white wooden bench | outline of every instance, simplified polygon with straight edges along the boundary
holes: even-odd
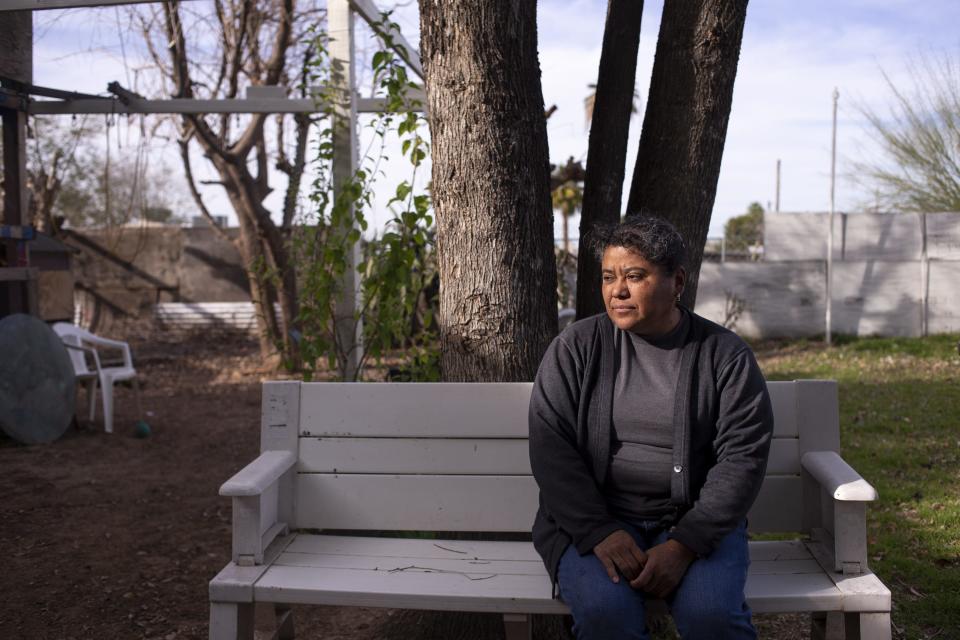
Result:
[[[189,303],[165,302],[154,305],[154,318],[163,328],[178,330],[190,330],[216,328],[221,329],[232,329],[242,331],[255,331],[257,327],[256,318],[258,311],[253,302],[193,302]],[[275,305],[275,314],[279,315],[279,306]]]
[[[530,471],[526,437],[530,383],[467,384],[267,382],[263,387],[261,455],[222,486],[219,494],[233,498],[233,561],[210,582],[210,638],[253,638],[253,604],[274,602],[278,612],[278,638],[293,638],[290,604],[316,604],[503,613],[508,638],[529,638],[529,614],[566,614],[566,604],[551,598],[551,583],[530,542],[476,541],[357,536],[350,531],[529,532],[537,505],[538,491]],[[891,593],[867,567],[865,506],[877,497],[875,490],[839,457],[838,389],[833,381],[770,382],[777,425],[766,480],[748,519],[751,532],[798,532],[795,540],[750,542],[751,566],[745,595],[754,612],[812,612],[815,637],[839,633],[872,640],[890,638]]]

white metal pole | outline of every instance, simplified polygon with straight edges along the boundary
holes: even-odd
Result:
[[[922,242],[921,257],[921,322],[920,333],[921,337],[927,337],[929,329],[929,296],[930,266],[928,250],[927,221],[927,217],[926,213],[920,213],[919,218]]]
[[[833,271],[834,229],[835,205],[836,150],[837,112],[839,93],[835,87],[832,95],[833,101],[831,157],[830,186],[829,215],[827,245],[827,255],[825,333],[826,345],[832,345],[832,293]]]
[[[776,162],[776,179],[775,202],[774,211],[778,213],[780,212],[780,199],[781,177],[781,160],[778,158]]]
[[[338,196],[344,183],[352,179],[357,167],[358,155],[354,29],[354,16],[348,0],[329,0],[327,11],[328,26],[330,37],[330,55],[333,68],[332,81],[335,86],[336,103],[334,109],[333,136],[333,166],[334,198]],[[347,264],[341,284],[343,294],[335,309],[337,338],[344,361],[340,363],[341,372],[345,380],[353,380],[357,375],[361,351],[362,326],[356,317],[359,301],[359,282],[356,269],[359,259],[359,243],[355,243],[347,253]]]

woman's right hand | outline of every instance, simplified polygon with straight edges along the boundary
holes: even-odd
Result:
[[[647,560],[646,553],[640,549],[631,535],[623,529],[613,532],[594,547],[593,552],[603,565],[612,581],[617,584],[619,580],[618,570],[628,581],[632,581],[640,574]]]

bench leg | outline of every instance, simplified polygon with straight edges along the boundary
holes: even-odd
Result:
[[[844,640],[845,636],[844,629],[844,617],[842,612],[816,612],[811,614],[811,632],[810,636],[811,640]]]
[[[288,605],[276,604],[275,609],[277,628],[275,636],[276,640],[294,640],[295,636],[293,614],[292,610]]]
[[[254,640],[254,603],[234,603],[210,602],[209,640]]]
[[[844,616],[846,640],[891,640],[891,622],[889,613],[846,613]]]
[[[505,640],[531,640],[532,636],[531,617],[526,614],[503,614],[505,633]]]

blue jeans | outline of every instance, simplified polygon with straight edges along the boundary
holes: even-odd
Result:
[[[685,640],[756,639],[756,632],[751,622],[751,612],[744,599],[744,588],[749,561],[746,530],[744,522],[723,539],[714,552],[691,563],[679,586],[666,600],[680,635]],[[571,544],[562,557],[559,565],[558,576],[561,597],[569,605],[574,621],[574,632],[579,640],[649,639],[645,621],[645,594],[633,589],[626,579],[614,584],[601,563],[592,552],[582,557]],[[624,529],[632,535],[641,549],[646,550],[667,540],[667,532],[653,523],[642,523],[637,527],[625,525]]]

